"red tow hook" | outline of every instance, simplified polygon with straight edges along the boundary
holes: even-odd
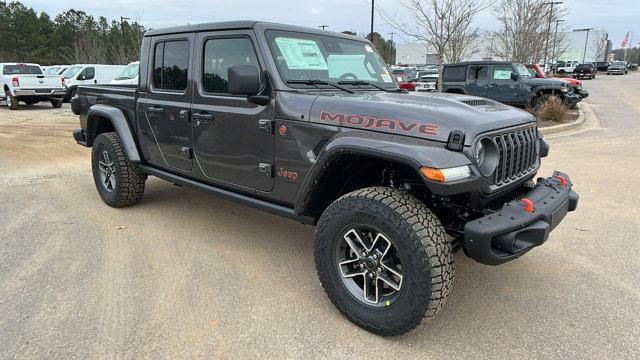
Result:
[[[563,188],[566,187],[567,181],[565,177],[560,175],[555,175],[554,177],[558,180]]]
[[[534,207],[533,203],[530,199],[524,198],[519,201],[524,204],[525,204],[525,206],[524,211],[530,213],[534,212]]]

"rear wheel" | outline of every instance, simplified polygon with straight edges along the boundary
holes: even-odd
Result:
[[[434,214],[422,203],[407,193],[392,188],[374,187],[355,191],[338,199],[325,210],[317,225],[315,239],[315,261],[321,283],[329,298],[340,312],[355,324],[373,333],[388,336],[405,333],[419,325],[423,319],[435,316],[442,308],[454,282],[454,270],[451,246],[441,224]]]
[[[63,103],[63,100],[61,99],[51,99],[50,101],[53,108],[61,108]]]
[[[17,110],[19,106],[18,101],[11,93],[11,92],[7,90],[5,93],[5,99],[7,107],[12,110]]]
[[[118,136],[113,132],[99,134],[94,142],[92,150],[92,166],[94,181],[97,189],[103,201],[108,205],[114,207],[123,207],[133,205],[142,198],[144,191],[145,183],[147,176],[139,171],[137,164],[130,162],[126,157]]]

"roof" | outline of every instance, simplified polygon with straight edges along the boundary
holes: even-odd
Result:
[[[505,61],[482,61],[478,60],[480,61],[471,61],[456,63],[450,64],[446,64],[443,66],[459,66],[474,65],[478,64],[487,65],[508,65],[513,64],[513,62]]]
[[[243,20],[239,21],[216,22],[196,24],[164,28],[147,31],[144,35],[145,37],[183,33],[225,30],[254,29],[270,29],[288,31],[294,31],[322,35],[326,35],[362,41],[368,42],[368,40],[351,35],[329,31],[306,27],[249,20]]]

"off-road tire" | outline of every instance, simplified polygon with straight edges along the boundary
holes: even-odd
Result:
[[[7,107],[11,110],[17,110],[19,107],[19,103],[17,99],[9,92],[11,91],[6,91],[5,94],[5,99]]]
[[[537,113],[552,96],[553,95],[547,94],[543,94],[536,96],[533,100],[533,106],[534,112],[536,112]]]
[[[56,99],[58,100],[51,99],[50,102],[53,108],[61,108],[63,104],[63,100],[61,99]]]
[[[92,150],[92,168],[95,185],[103,201],[108,205],[115,208],[129,206],[134,204],[142,198],[144,191],[147,175],[139,171],[137,164],[131,162],[127,159],[118,135],[114,132],[109,132],[98,135],[94,142]],[[103,151],[107,151],[109,158],[113,165],[116,184],[110,192],[101,181],[99,165],[100,161],[103,160]]]
[[[386,187],[371,187],[349,193],[336,200],[324,211],[317,225],[315,235],[315,263],[321,283],[328,297],[339,311],[352,322],[362,328],[373,333],[385,336],[392,336],[405,333],[415,328],[426,318],[432,318],[441,310],[452,288],[454,280],[454,267],[451,244],[439,220],[428,207],[406,192]],[[356,225],[364,225],[374,227],[389,237],[402,260],[403,284],[396,300],[387,306],[375,307],[361,302],[352,295],[343,283],[337,263],[335,248],[338,239],[345,230]]]

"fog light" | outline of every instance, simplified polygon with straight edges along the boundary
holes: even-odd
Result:
[[[469,167],[465,165],[465,166],[443,169],[438,169],[426,167],[422,167],[420,170],[423,176],[428,179],[433,181],[440,182],[448,182],[462,179],[467,178],[471,176],[471,172]]]

